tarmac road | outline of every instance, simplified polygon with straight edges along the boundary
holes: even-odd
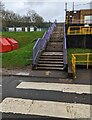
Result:
[[[73,104],[72,103],[76,104],[80,105],[78,104],[84,105],[83,107],[85,108],[85,104],[86,105],[91,105],[92,103],[90,100],[90,99],[92,96],[92,94],[83,93],[81,94],[75,92],[69,91],[71,92],[67,91],[64,92],[59,90],[59,87],[57,91],[57,87],[56,88],[56,90],[52,90],[55,88],[51,83],[56,83],[53,85],[56,85],[58,83],[60,86],[62,82],[63,85],[67,85],[68,87],[72,85],[78,85],[79,88],[81,84],[82,85],[89,85],[89,82],[84,80],[77,82],[79,80],[74,81],[66,79],[54,78],[44,78],[32,77],[28,77],[10,76],[3,76],[2,81],[2,83],[1,81],[3,87],[2,88],[2,102],[3,104],[7,103],[8,99],[12,102],[12,99],[16,105],[17,103],[15,102],[21,100],[21,99],[26,101],[27,100],[31,100],[35,102],[41,101],[41,103],[44,103],[40,105],[42,105],[45,103],[42,101],[46,101],[47,102],[46,105],[47,107],[45,108],[48,108],[49,103],[62,103],[66,106],[67,103]],[[22,114],[23,111],[20,112],[22,113],[15,112],[17,114],[14,114],[14,112],[9,113],[9,112],[4,111],[2,115],[3,115],[3,119],[7,118],[8,119],[13,118],[19,119],[23,118],[26,119],[28,118],[33,119],[40,118],[38,119],[49,118],[53,119],[55,118],[68,120],[65,118],[67,118],[65,114],[64,119],[60,113],[61,117],[57,117],[59,116],[59,112],[56,116],[54,116],[54,112],[50,114],[44,114],[42,115],[38,113],[34,115],[32,114],[25,114],[27,115]],[[40,83],[43,83],[43,85],[39,87],[43,87],[43,89],[39,89],[38,87],[30,88],[31,87],[29,83],[29,89],[27,84],[26,86],[26,83],[28,83],[28,82],[34,85],[34,83],[36,83],[40,85]],[[18,86],[21,88],[16,88],[17,86],[21,84],[22,82],[24,85],[24,86]],[[45,83],[49,83],[50,86],[48,88],[48,84],[46,85]],[[89,119],[85,117],[82,119],[84,120]],[[71,90],[71,88],[68,88],[68,90]],[[25,86],[25,89],[23,87]],[[51,90],[48,89],[51,88]],[[16,97],[17,99],[17,100],[15,99]],[[44,112],[44,107],[43,110]],[[4,101],[5,99],[5,103]],[[23,102],[25,101],[21,101]],[[8,107],[10,107],[9,105]],[[58,111],[57,109],[56,111]],[[77,120],[76,118],[75,120]]]

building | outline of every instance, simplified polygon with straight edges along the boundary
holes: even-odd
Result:
[[[85,9],[85,10],[71,11],[67,11],[66,14],[66,24],[92,24],[92,9]]]
[[[66,21],[65,19],[66,31],[67,47],[70,48],[92,48],[92,44],[91,46],[92,42],[92,9],[84,9],[86,10],[71,11],[66,11]]]

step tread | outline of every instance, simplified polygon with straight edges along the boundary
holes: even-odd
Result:
[[[41,55],[40,58],[43,59],[41,58],[46,59],[63,59],[63,55],[61,56],[52,56],[48,55],[50,56],[45,56]]]
[[[41,54],[43,55],[63,55],[63,52],[45,52],[43,53]]]
[[[47,54],[49,55],[45,54],[47,55],[42,55],[39,57],[50,57],[54,58],[52,57],[62,58],[63,56],[63,54],[59,55],[55,55],[51,54],[53,55]]]
[[[61,42],[53,41],[49,41],[49,43],[47,44],[53,45],[53,44],[55,45],[58,44],[56,45],[60,44],[58,45],[63,44],[62,40]]]
[[[44,69],[49,70],[63,70],[65,68],[62,68],[58,67],[60,68],[56,67],[36,67],[36,69],[41,69],[46,70]]]
[[[62,67],[64,65],[62,64],[39,64],[36,66],[42,66],[55,67]]]
[[[40,58],[40,60],[47,61],[63,61],[63,59],[58,58],[60,59],[47,59],[49,58],[45,59]]]
[[[38,63],[42,63],[43,65],[43,63],[48,64],[52,64],[50,63],[55,64],[63,64],[63,60],[62,62],[58,61],[40,61],[42,60],[38,61]]]

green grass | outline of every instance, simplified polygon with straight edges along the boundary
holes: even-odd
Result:
[[[72,63],[71,62],[71,57],[72,59],[71,55],[73,54],[80,53],[92,53],[92,49],[88,49],[76,48],[68,48],[67,51],[67,56],[68,64]],[[82,61],[87,59],[87,57],[85,56],[79,56],[81,57],[76,57],[77,60],[82,60]],[[90,59],[92,62],[92,56],[91,54]],[[78,63],[76,64],[81,64],[81,65],[86,63]],[[91,64],[92,64],[92,63],[91,62]]]
[[[25,67],[29,65],[31,65],[32,61],[33,60],[29,60],[27,59],[32,59],[32,50],[35,43],[38,38],[42,38],[42,37],[44,33],[45,32],[4,32],[2,33],[3,37],[7,37],[14,38],[17,42],[18,40],[19,46],[20,47],[16,50],[10,52],[4,53],[2,55],[2,67],[7,68],[11,68],[9,69],[14,68],[21,68]]]
[[[42,38],[42,37],[44,33],[45,32],[4,32],[2,33],[3,37],[7,37],[14,38],[17,42],[18,40],[19,46],[20,47],[16,50],[10,52],[4,53],[1,55],[0,53],[0,59],[2,59],[2,67],[11,69],[14,68],[12,69],[17,68],[22,68],[32,64],[32,53],[32,49],[35,43],[38,38]],[[74,49],[67,49],[67,54],[68,64],[72,63],[71,62],[71,54],[82,53],[92,53],[92,49],[86,49],[76,48]],[[78,59],[83,60],[87,59],[86,58],[82,56],[83,57],[76,58]],[[92,60],[92,57],[90,57],[90,60]],[[31,59],[31,60],[27,60],[30,59]],[[79,64],[81,64],[80,62]]]

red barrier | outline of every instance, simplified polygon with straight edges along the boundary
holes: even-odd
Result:
[[[7,40],[6,38],[0,38],[0,52],[7,52],[11,51],[11,45]]]
[[[11,38],[0,38],[0,52],[7,52],[18,49],[18,42]]]
[[[11,45],[11,49],[14,50],[18,49],[18,42],[11,38],[6,38],[7,40]]]

